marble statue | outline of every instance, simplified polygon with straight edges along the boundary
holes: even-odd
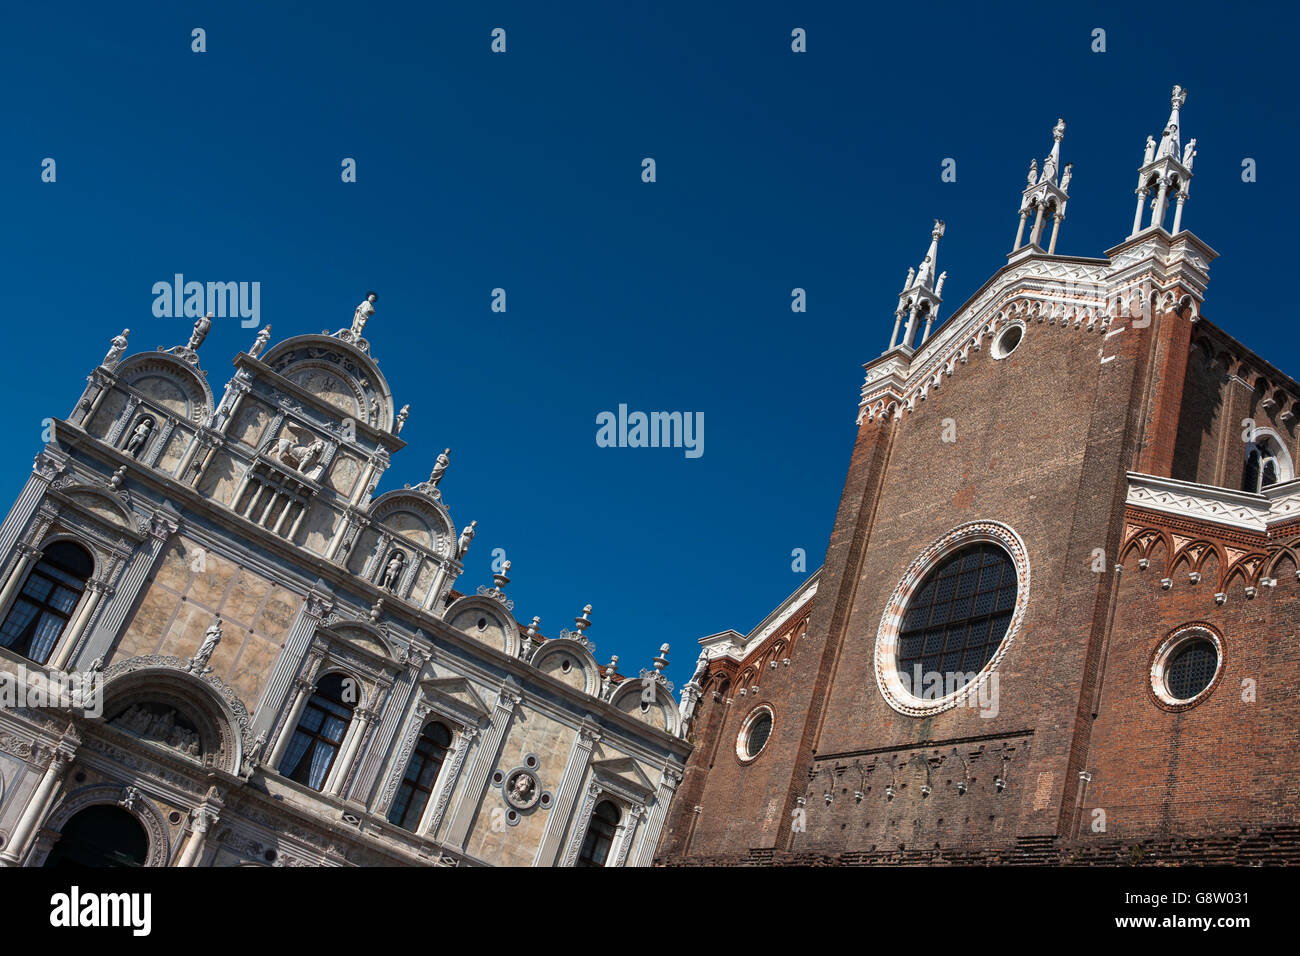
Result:
[[[518,802],[523,803],[527,801],[533,788],[533,784],[531,779],[527,774],[521,773],[516,775],[512,783],[512,794]]]
[[[1177,138],[1177,124],[1170,123],[1164,130],[1157,158],[1162,158],[1173,155]]]
[[[1038,181],[1038,172],[1036,159],[1033,159],[1028,173],[1028,187],[1032,187],[1036,185]]]
[[[445,448],[443,452],[437,457],[428,482],[436,487],[442,479],[449,464],[449,448]]]
[[[125,449],[126,453],[133,457],[137,457],[144,447],[154,427],[154,420],[148,416],[141,419],[132,432]]]
[[[1196,151],[1195,148],[1197,142],[1195,138],[1191,138],[1185,148],[1182,159],[1182,165],[1190,171]]]
[[[1070,182],[1072,174],[1072,164],[1067,164],[1064,168],[1059,188],[1063,191],[1066,191]]]
[[[1051,153],[1045,158],[1041,181],[1054,184],[1056,176],[1056,157],[1055,153]]]
[[[396,550],[387,565],[382,580],[381,587],[386,590],[391,590],[397,583],[400,577],[400,573],[404,565],[406,559],[404,553]]]
[[[274,440],[271,454],[284,465],[300,473],[305,473],[319,461],[325,450],[325,443],[322,439],[314,437],[311,433],[294,429],[290,426],[291,431],[297,439],[285,437]]]
[[[196,351],[201,346],[207,335],[211,327],[212,323],[213,313],[208,313],[196,321],[187,348],[191,351]]]
[[[1143,164],[1144,166],[1151,163],[1154,159],[1156,144],[1155,138],[1149,135],[1146,143]]]
[[[205,633],[204,639],[195,655],[191,660],[191,671],[203,672],[222,637],[221,619],[217,617]]]
[[[365,326],[374,313],[377,294],[369,291],[361,304],[356,308],[350,331],[353,338],[361,338]]]
[[[129,335],[129,329],[124,329],[120,335],[114,337],[111,341],[110,348],[101,364],[106,367],[112,367],[121,359],[125,352],[127,347],[127,339]]]
[[[473,520],[470,524],[463,529],[457,543],[457,552],[456,556],[458,560],[462,559],[467,552],[475,534],[477,521]]]
[[[271,325],[269,324],[259,332],[249,352],[250,356],[255,358],[261,353],[269,341],[271,329]]]
[[[400,434],[403,427],[409,416],[410,405],[405,403],[399,411],[396,417],[395,434]]]

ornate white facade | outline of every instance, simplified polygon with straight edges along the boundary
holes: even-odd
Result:
[[[648,865],[689,749],[661,650],[652,668],[629,680],[597,664],[588,636],[590,606],[553,640],[517,623],[506,590],[509,566],[473,595],[452,591],[478,523],[456,530],[440,488],[450,457],[443,452],[427,482],[373,497],[410,410],[399,409],[362,333],[376,310],[369,294],[346,329],[269,344],[269,326],[235,362],[236,372],[217,398],[197,355],[210,322],[200,318],[188,345],[127,355],[126,331],[116,338],[67,420],[58,420],[21,495],[0,528],[0,675],[13,706],[0,707],[0,866],[34,866],[103,853],[124,865]],[[34,689],[73,674],[100,690],[100,714],[79,700],[43,701]]]

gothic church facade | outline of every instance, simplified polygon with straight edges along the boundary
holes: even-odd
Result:
[[[1212,324],[1203,313],[1213,249],[1182,226],[1196,148],[1180,130],[1185,91],[1175,87],[1166,128],[1145,145],[1131,234],[1099,259],[1057,253],[1072,168],[1058,169],[1065,124],[1057,122],[1050,156],[1031,168],[1008,261],[935,331],[945,275],[936,273],[941,221],[920,268],[907,272],[887,352],[867,364],[849,470],[823,566],[752,632],[706,636],[695,676],[683,690],[694,748],[658,856],[666,864],[1288,862],[1300,860],[1300,762],[1296,758],[1300,676],[1300,483],[1295,472],[1300,384]]]

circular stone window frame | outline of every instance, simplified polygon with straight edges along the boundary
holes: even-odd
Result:
[[[1001,360],[1005,359],[1015,352],[1023,342],[1027,331],[1027,323],[1018,319],[1010,322],[1001,329],[995,336],[990,349],[990,354],[994,360]],[[1003,342],[1013,329],[1020,329],[1020,335],[1015,344],[1008,349]]]
[[[1198,705],[1210,696],[1221,681],[1225,669],[1226,657],[1223,637],[1216,628],[1205,622],[1198,621],[1179,626],[1164,637],[1153,650],[1150,660],[1148,690],[1155,704],[1167,712],[1181,712]],[[1215,671],[1209,683],[1195,696],[1186,700],[1173,697],[1168,688],[1168,668],[1175,654],[1185,645],[1196,640],[1207,640],[1214,646],[1218,658]]]
[[[757,706],[747,714],[738,733],[735,748],[737,758],[741,764],[750,764],[764,753],[776,729],[775,713],[769,704],[764,703]],[[748,745],[749,735],[755,722],[765,713],[771,720],[772,726],[767,739],[756,754],[748,755]]]
[[[984,520],[965,523],[954,528],[928,546],[911,562],[886,604],[876,636],[874,655],[874,669],[877,686],[886,703],[897,712],[911,717],[928,717],[960,706],[982,689],[1016,641],[1027,609],[1031,576],[1027,548],[1018,533],[1008,525],[995,521]],[[974,679],[952,693],[940,698],[927,699],[914,696],[903,684],[898,673],[897,654],[902,621],[908,605],[928,575],[944,560],[965,547],[988,542],[1000,547],[1009,555],[1016,573],[1017,591],[1011,620],[996,650]]]

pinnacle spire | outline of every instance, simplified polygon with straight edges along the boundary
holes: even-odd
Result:
[[[1182,211],[1187,197],[1193,159],[1196,153],[1196,139],[1190,139],[1184,149],[1181,144],[1181,125],[1180,110],[1187,98],[1187,90],[1176,84],[1172,89],[1170,114],[1158,145],[1153,136],[1148,136],[1136,191],[1138,199],[1130,238],[1142,231],[1144,204],[1148,195],[1156,193],[1151,205],[1152,214],[1146,228],[1164,225],[1170,194],[1175,196],[1177,202],[1170,235],[1180,232]]]
[[[944,221],[935,219],[931,234],[931,244],[918,269],[910,269],[900,296],[890,348],[901,345],[911,349],[919,326],[924,320],[924,329],[917,347],[928,339],[941,300],[941,292],[946,273],[939,275],[936,284],[936,276],[938,245],[945,232],[946,227]],[[900,329],[904,329],[901,344],[899,340]],[[902,328],[906,316],[906,328]]]
[[[1029,240],[1029,246],[1040,249],[1041,234],[1047,216],[1054,220],[1047,251],[1049,255],[1054,253],[1060,225],[1064,218],[1068,196],[1067,191],[1072,173],[1072,166],[1068,163],[1061,172],[1058,184],[1061,145],[1066,127],[1064,120],[1059,118],[1052,130],[1053,144],[1039,174],[1037,160],[1031,162],[1027,184],[1023,192],[1019,214],[1020,222],[1012,252],[1021,250],[1025,225],[1032,213],[1034,221]]]

